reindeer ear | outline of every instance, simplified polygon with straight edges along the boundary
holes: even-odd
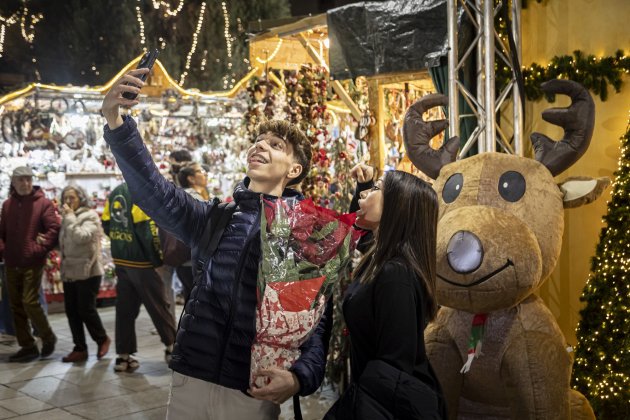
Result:
[[[563,208],[575,208],[592,202],[601,196],[601,195],[610,184],[610,179],[605,177],[595,179],[586,177],[570,177],[558,185],[564,196],[563,199]]]

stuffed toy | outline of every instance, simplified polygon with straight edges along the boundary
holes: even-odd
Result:
[[[562,333],[550,311],[534,293],[552,272],[560,255],[563,230],[563,209],[581,206],[597,199],[609,184],[609,179],[571,178],[557,185],[553,178],[578,160],[588,148],[594,126],[594,103],[588,91],[577,83],[566,80],[553,80],[542,85],[544,92],[571,96],[570,107],[549,109],[543,112],[543,119],[564,129],[564,139],[555,141],[540,133],[533,133],[531,137],[535,152],[535,159],[493,152],[456,160],[459,143],[458,137],[450,138],[437,150],[430,147],[429,140],[447,127],[445,120],[425,122],[421,115],[431,107],[448,105],[444,95],[426,95],[409,109],[405,117],[403,132],[407,153],[414,165],[433,179],[440,204],[437,240],[437,300],[441,307],[435,321],[426,328],[425,338],[427,353],[442,385],[451,419],[595,419],[593,412],[585,397],[570,388],[572,359]]]

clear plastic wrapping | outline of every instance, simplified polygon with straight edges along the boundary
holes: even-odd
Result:
[[[288,369],[300,356],[299,348],[310,336],[321,319],[334,285],[346,269],[360,235],[353,227],[355,214],[340,215],[331,210],[315,206],[312,200],[280,199],[274,201],[263,199],[261,215],[261,244],[262,254],[258,278],[258,304],[256,312],[256,336],[252,348],[251,371],[251,386],[261,387],[265,385],[265,376],[255,376],[259,370],[273,367]]]

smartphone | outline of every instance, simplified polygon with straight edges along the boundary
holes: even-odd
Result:
[[[144,68],[151,69],[155,62],[159,53],[158,49],[154,49],[151,51],[147,51],[141,59],[138,64],[137,69]],[[124,92],[122,95],[125,99],[132,100],[136,99],[137,95],[136,93],[128,92]],[[147,79],[149,73],[146,73],[138,76],[143,82]],[[124,83],[131,86],[131,83]]]

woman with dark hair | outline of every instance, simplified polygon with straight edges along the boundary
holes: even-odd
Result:
[[[207,176],[207,171],[198,163],[194,162],[190,162],[181,167],[177,175],[178,182],[180,187],[185,189],[190,194],[194,197],[200,200],[209,200],[209,195],[207,189],[207,185],[208,181]]]
[[[89,207],[88,199],[84,190],[80,187],[72,185],[63,189],[61,195],[62,209],[62,221],[59,239],[61,254],[61,276],[63,281],[65,310],[73,337],[74,347],[73,351],[63,358],[62,362],[82,362],[87,360],[88,356],[87,347],[83,325],[85,325],[91,337],[97,344],[97,358],[100,359],[107,354],[111,341],[107,335],[96,308],[96,300],[104,271],[101,261],[101,245],[102,231],[100,218],[96,212]]]
[[[428,322],[434,319],[438,307],[435,299],[436,267],[436,236],[438,212],[437,195],[429,184],[410,174],[399,171],[389,171],[369,189],[361,192],[358,207],[356,225],[373,233],[374,239],[371,248],[367,251],[353,275],[354,280],[349,287],[343,300],[343,313],[350,334],[351,352],[351,385],[326,415],[325,419],[379,419],[384,418],[411,419],[439,419],[445,416],[442,394],[438,381],[426,356],[423,332]],[[373,169],[359,164],[352,172],[364,188],[370,180]]]

